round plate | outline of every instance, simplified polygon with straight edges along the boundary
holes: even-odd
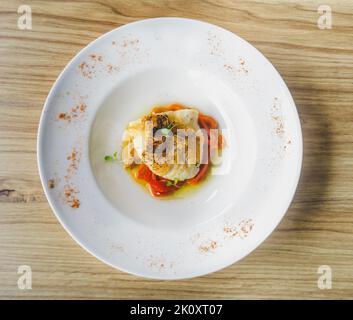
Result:
[[[113,30],[94,41],[75,56],[58,78],[48,96],[41,119],[38,138],[38,160],[41,179],[48,200],[59,221],[74,239],[95,257],[116,268],[145,277],[163,279],[178,279],[204,275],[232,264],[251,252],[271,233],[285,213],[293,197],[301,170],[302,152],[302,140],[300,124],[295,104],[283,80],[268,60],[247,42],[230,32],[216,26],[198,21],[178,18],[159,18],[139,21]],[[154,199],[128,175],[119,161],[105,162],[104,156],[120,150],[121,137],[127,123],[148,112],[153,105],[161,105],[175,102],[195,107],[217,119],[225,133],[227,145],[223,165],[214,169],[211,177],[196,190],[178,194],[173,199]]]

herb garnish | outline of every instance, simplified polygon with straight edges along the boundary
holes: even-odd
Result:
[[[171,180],[166,181],[166,186],[169,186],[167,187],[172,186],[176,186],[178,182],[178,180],[176,179],[173,181],[169,181]]]
[[[114,155],[106,155],[104,158],[105,161],[111,161],[118,160],[117,157],[117,151],[116,151],[112,154]]]
[[[165,128],[160,129],[160,132],[163,134],[161,135],[167,136],[169,135],[171,131],[176,125],[174,122],[170,122]]]
[[[160,129],[161,134],[165,136],[168,136],[170,132],[171,131],[167,128],[164,128]]]

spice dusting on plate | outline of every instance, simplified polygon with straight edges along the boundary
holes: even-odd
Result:
[[[75,209],[79,208],[81,203],[80,204],[80,200],[77,198],[77,194],[79,193],[76,188],[71,185],[66,185],[64,188],[64,190],[65,200],[68,205]]]
[[[281,158],[285,156],[293,143],[291,138],[287,131],[286,131],[284,118],[281,111],[281,103],[278,97],[275,97],[270,111],[270,115],[273,122],[273,132],[276,137],[280,140],[281,144],[278,151],[278,156]]]
[[[171,261],[167,261],[163,256],[156,256],[150,255],[149,259],[147,259],[147,263],[148,267],[152,269],[156,269],[160,271],[163,269],[171,269],[174,267],[175,263]]]
[[[226,63],[222,66],[228,71],[235,77],[242,73],[247,74],[248,74],[249,71],[247,67],[246,68],[245,60],[241,59],[239,61],[239,65],[237,66],[235,66],[231,64],[227,63]]]
[[[106,67],[108,74],[112,74],[114,70],[115,71],[119,71],[121,69],[117,66],[112,65],[114,64],[108,63],[106,66]]]
[[[81,119],[85,113],[87,106],[85,103],[82,102],[74,106],[67,112],[62,112],[58,114],[58,119],[61,120],[65,121],[70,122],[76,119]]]
[[[81,203],[79,199],[77,198],[77,194],[79,193],[78,189],[75,186],[72,181],[72,177],[76,174],[79,167],[79,165],[81,157],[81,151],[79,151],[75,146],[70,153],[66,158],[68,162],[68,165],[66,171],[67,173],[65,177],[64,177],[67,184],[64,187],[64,189],[65,203],[72,207],[76,209],[80,207]]]
[[[68,157],[67,155],[67,160],[70,160],[70,163],[69,168],[73,170],[77,170],[79,161],[79,152],[75,149],[77,148],[73,148],[71,153]]]
[[[218,243],[215,241],[213,240],[209,242],[210,243],[204,244],[199,246],[199,251],[205,253],[212,251],[213,251],[218,247]]]
[[[282,137],[284,134],[284,127],[282,119],[280,116],[273,116],[272,118],[274,121],[276,125],[275,126],[275,132],[277,136]]]
[[[92,79],[93,74],[92,67],[85,62],[83,62],[79,65],[79,69],[83,77],[90,79]]]
[[[58,119],[63,120],[71,121],[71,117],[70,117],[65,113],[59,113],[58,118]]]
[[[48,182],[48,187],[51,189],[55,188],[56,184],[55,180],[53,179],[49,179]]]
[[[135,45],[139,43],[139,39],[135,38],[137,39],[125,40],[123,41],[122,46],[126,48],[127,46],[131,45]]]
[[[95,54],[91,54],[90,57],[92,60],[97,61],[101,61],[99,62],[103,61],[103,57],[100,55]]]
[[[233,238],[239,236],[240,238],[244,238],[248,236],[252,230],[254,225],[254,223],[252,219],[245,219],[247,220],[243,220],[238,224],[234,226],[232,226],[226,225],[223,229],[224,233],[228,236],[227,237]]]
[[[223,56],[223,50],[220,49],[222,44],[221,40],[218,35],[215,34],[211,32],[209,32],[208,37],[208,42],[210,49],[210,54],[216,56]]]
[[[239,59],[240,67],[239,69],[238,67],[238,71],[240,72],[244,72],[242,73],[248,74],[249,71],[246,65],[246,63],[244,59],[242,58]]]
[[[102,70],[97,70],[98,65],[102,65],[103,61],[104,60],[102,55],[94,53],[91,53],[88,57],[86,61],[81,62],[78,67],[81,74],[84,78],[91,79],[98,73],[96,72],[100,72]]]
[[[67,157],[66,159],[69,161],[67,169],[67,174],[65,177],[66,180],[69,180],[72,176],[76,174],[76,172],[78,169],[81,158],[81,152],[74,147],[71,152]]]
[[[285,133],[284,123],[280,108],[280,102],[278,98],[276,97],[275,96],[274,101],[271,110],[271,117],[274,123],[274,133],[275,133],[277,137],[282,138],[284,137]]]
[[[76,199],[73,199],[71,206],[73,208],[79,208],[80,204],[80,201],[79,200],[75,198]]]

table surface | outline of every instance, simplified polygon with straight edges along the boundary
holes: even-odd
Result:
[[[318,7],[323,1],[279,1],[275,0],[253,1],[210,0],[204,1],[161,1],[157,0],[137,1],[26,1],[32,8],[32,30],[21,30],[16,26],[19,15],[16,11],[23,1],[1,0],[0,8],[0,298],[227,298],[353,298],[353,79],[353,1],[325,0],[332,10],[332,29],[319,29],[317,23],[319,16]],[[230,30],[247,40],[264,53],[280,72],[292,93],[300,114],[304,140],[304,157],[302,174],[296,195],[288,212],[273,234],[256,250],[240,262],[213,274],[189,280],[177,281],[151,281],[117,271],[97,260],[76,244],[64,230],[51,212],[40,183],[36,160],[36,138],[39,119],[45,99],[53,83],[63,68],[78,51],[100,35],[121,25],[141,19],[161,16],[176,16],[194,18],[210,22]],[[29,265],[32,269],[32,290],[19,290],[17,285],[19,265]],[[332,270],[332,289],[318,289],[318,267],[327,264]]]

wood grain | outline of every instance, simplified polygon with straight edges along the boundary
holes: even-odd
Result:
[[[19,1],[1,0],[0,5],[0,164],[0,288],[0,298],[228,298],[324,298],[328,299],[353,298],[353,79],[353,1],[326,0],[333,13],[333,29],[321,30],[317,27],[319,1],[279,1],[275,0],[251,1],[212,0],[200,1],[162,1],[156,0],[134,1],[26,1],[33,9],[33,30],[18,30],[17,25]],[[95,38],[120,25],[140,19],[161,16],[177,16],[194,18],[217,24],[234,32],[247,40],[263,52],[279,70],[292,92],[300,113],[304,137],[304,163],[299,187],[292,205],[278,228],[258,249],[240,262],[211,275],[184,281],[150,281],[117,271],[96,260],[77,245],[62,228],[50,210],[40,185],[36,162],[36,134],[42,107],[49,90],[62,69],[77,52]],[[17,286],[17,267],[24,264],[33,267],[33,290],[19,290]],[[317,286],[317,270],[320,265],[330,265],[333,272],[333,286],[331,290],[320,290]]]

